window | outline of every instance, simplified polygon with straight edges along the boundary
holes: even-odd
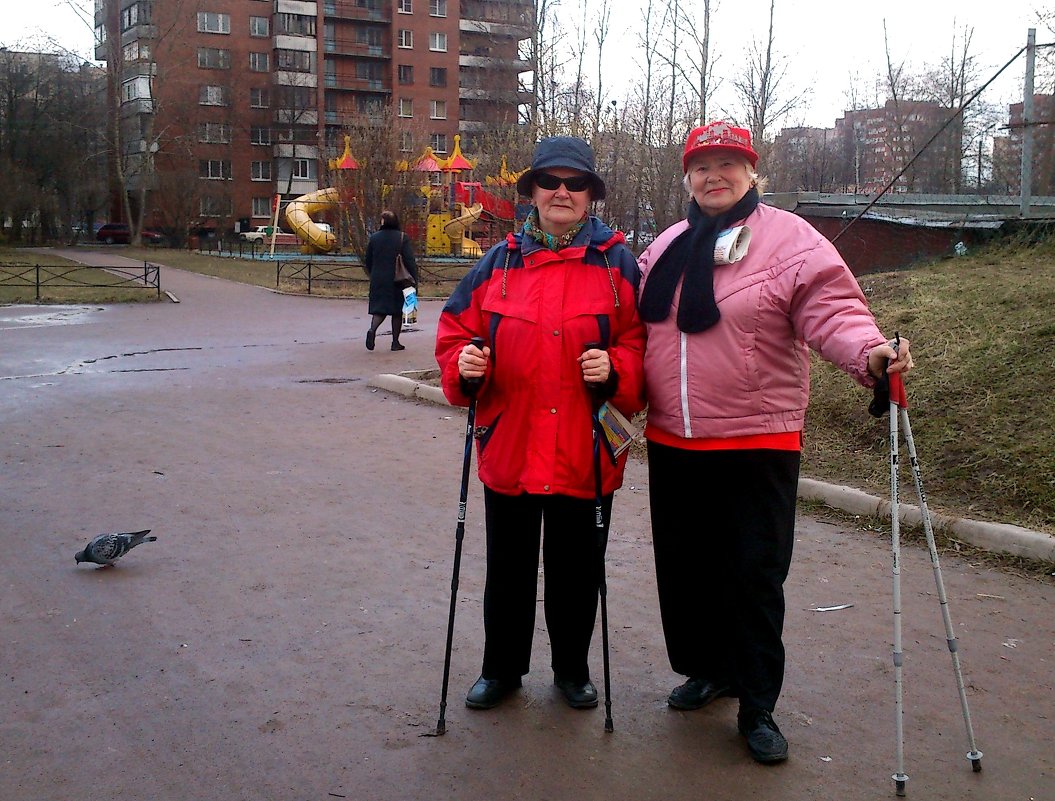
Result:
[[[408,118],[413,117],[413,100],[409,98],[400,98],[399,103],[399,116],[401,117]]]
[[[301,110],[315,109],[317,105],[315,87],[280,85],[275,87],[276,91],[276,106],[283,109]]]
[[[230,34],[230,15],[226,14],[207,12],[198,12],[197,17],[197,28],[199,32],[209,33]]]
[[[270,181],[272,178],[272,161],[251,161],[251,180],[256,181]]]
[[[269,53],[249,52],[249,67],[250,71],[263,72],[269,71]]]
[[[231,180],[232,176],[231,167],[231,162],[228,160],[199,160],[199,177],[203,179],[216,180]]]
[[[266,17],[250,16],[250,35],[256,37],[266,37],[270,35],[270,20]]]
[[[447,153],[447,134],[432,134],[430,138],[430,143],[432,148],[435,153]]]
[[[399,0],[398,7],[398,13],[405,14],[412,14],[412,0]]]
[[[406,29],[400,29],[398,33],[398,48],[409,49],[413,48],[413,31]]]
[[[314,161],[306,158],[296,158],[292,160],[293,178],[298,179],[313,179],[315,176]]]
[[[205,85],[200,87],[199,102],[201,105],[224,106],[229,105],[229,99],[226,87]]]
[[[141,24],[149,24],[151,20],[151,6],[145,2],[136,2],[121,11],[120,21],[122,32]]]
[[[366,45],[372,47],[381,47],[383,43],[382,29],[376,26],[365,26],[359,25],[354,30],[353,41],[357,44]]]
[[[442,100],[430,100],[430,119],[447,119],[446,106],[446,101]]]
[[[224,123],[218,123],[206,122],[199,124],[199,141],[205,143],[220,143],[225,144],[231,142],[231,125]]]
[[[278,49],[275,51],[276,61],[276,70],[282,70],[304,72],[308,73],[313,72],[313,64],[312,53],[307,51],[284,49]]]
[[[100,25],[95,27],[95,41],[96,47],[100,47],[106,44],[107,40],[106,29],[105,25]]]
[[[433,33],[429,34],[429,49],[432,51],[443,52],[447,52],[447,33]]]
[[[384,75],[382,66],[378,61],[358,60],[356,63],[356,78],[363,80],[378,81],[383,80]]]
[[[151,98],[150,85],[150,79],[146,76],[139,76],[130,80],[123,82],[121,88],[121,97],[122,103]]]
[[[447,0],[430,0],[430,16],[437,17],[447,17]]]
[[[150,59],[150,50],[149,43],[139,40],[135,40],[124,47],[122,53],[124,62],[131,62]]]
[[[314,37],[316,33],[316,16],[291,13],[277,13],[275,19],[276,33],[297,36],[305,36]]]
[[[267,88],[250,88],[250,108],[266,108],[270,107],[270,90]]]
[[[402,85],[409,85],[413,84],[413,65],[398,65],[398,83]]]
[[[430,86],[439,87],[447,87],[447,69],[445,68],[432,67],[430,70]]]
[[[225,49],[211,48],[198,48],[198,67],[208,69],[230,69],[230,51]]]
[[[263,196],[265,197],[252,197],[252,217],[270,218],[271,214],[271,197]]]
[[[200,215],[204,217],[227,217],[231,215],[233,208],[232,199],[228,197],[203,196],[200,200]]]
[[[252,145],[270,145],[272,141],[271,136],[271,128],[264,126],[251,126],[250,133],[250,140]]]
[[[403,131],[400,135],[400,151],[405,153],[407,152],[411,152],[413,144],[413,137],[410,131]]]

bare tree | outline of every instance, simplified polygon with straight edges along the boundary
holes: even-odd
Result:
[[[601,5],[597,15],[597,20],[594,30],[594,37],[597,47],[597,86],[594,101],[593,139],[596,139],[602,123],[602,105],[605,97],[603,87],[603,57],[610,26],[612,8],[609,0],[601,0]]]
[[[749,62],[739,77],[733,80],[733,85],[742,107],[747,126],[751,132],[755,149],[765,164],[771,132],[787,115],[802,104],[809,95],[809,89],[784,93],[789,60],[776,50],[774,21],[776,0],[770,0],[769,20],[766,40],[761,43],[754,39],[749,49]]]

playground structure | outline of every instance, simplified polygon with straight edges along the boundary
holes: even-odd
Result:
[[[472,236],[473,226],[484,222],[490,231],[496,227],[511,229],[515,222],[515,204],[485,190],[479,182],[456,181],[457,174],[474,169],[475,164],[463,156],[460,147],[460,135],[455,135],[453,151],[447,159],[437,158],[430,148],[411,166],[407,161],[396,165],[397,170],[440,174],[442,178],[436,184],[431,179],[420,188],[425,200],[425,256],[452,256],[476,258],[482,255],[483,247]],[[286,224],[301,241],[301,252],[315,254],[328,253],[338,249],[338,237],[315,221],[314,217],[338,206],[343,203],[339,187],[328,187],[301,195],[288,203],[285,213]],[[332,170],[357,169],[359,165],[350,154],[350,137],[346,135],[342,157],[329,161]],[[486,179],[488,186],[508,187],[514,184],[521,173],[509,173],[504,157],[500,174]]]
[[[312,218],[313,214],[318,214],[339,203],[339,190],[333,186],[308,193],[297,198],[288,204],[285,214],[287,224],[302,243],[301,250],[307,253],[326,253],[337,249],[337,239],[333,233],[320,227]]]

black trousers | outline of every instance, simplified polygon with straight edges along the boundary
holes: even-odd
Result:
[[[782,633],[785,611],[783,585],[791,564],[800,453],[792,451],[762,450],[689,451],[648,442],[651,516],[661,616],[671,669],[683,675],[730,683],[743,705],[773,711],[782,686],[785,661]]]
[[[540,542],[541,538],[544,569],[544,612],[551,645],[553,670],[563,678],[581,683],[590,678],[588,655],[597,613],[600,572],[608,533],[612,495],[603,498],[604,532],[595,527],[595,501],[561,496],[505,495],[484,488],[487,549],[487,571],[484,595],[485,644],[482,675],[490,679],[513,679],[529,672],[535,618]]]

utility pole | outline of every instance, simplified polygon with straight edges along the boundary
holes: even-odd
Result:
[[[1020,200],[1020,216],[1024,218],[1029,215],[1031,196],[1032,170],[1034,72],[1036,44],[1036,28],[1030,28],[1027,35],[1025,80],[1022,129],[1022,148]]]

